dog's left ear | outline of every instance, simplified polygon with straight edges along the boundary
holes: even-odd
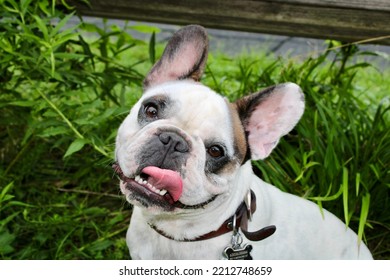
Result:
[[[173,36],[169,41],[159,61],[155,64],[146,77],[144,81],[144,87],[145,89],[168,81],[181,80],[190,78],[196,81],[199,81],[203,72],[207,60],[208,48],[208,39],[206,30],[202,27],[198,25],[188,25],[175,32]]]
[[[287,83],[268,88],[260,92],[241,98],[235,102],[237,110],[247,134],[247,139],[251,154],[251,160],[265,159],[269,155],[276,146],[280,138],[290,132],[297,123],[303,114],[304,110],[304,96],[299,86],[293,83]]]

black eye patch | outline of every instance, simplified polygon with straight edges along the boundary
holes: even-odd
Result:
[[[145,125],[156,120],[160,119],[164,119],[168,117],[168,108],[170,107],[171,103],[171,102],[167,96],[163,95],[157,95],[155,96],[154,96],[144,100],[138,113],[138,121],[140,125]]]
[[[230,159],[226,152],[226,148],[223,144],[219,143],[211,143],[209,144],[205,143],[206,145],[206,172],[215,173],[217,173],[230,162]]]
[[[213,173],[217,173],[223,169],[230,161],[229,157],[225,156],[221,158],[216,160],[210,158],[206,160],[206,172]]]

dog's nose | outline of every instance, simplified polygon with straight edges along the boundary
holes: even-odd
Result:
[[[176,152],[185,153],[189,151],[189,146],[186,140],[181,136],[176,133],[172,132],[163,132],[159,135],[159,139],[165,146],[172,147]]]

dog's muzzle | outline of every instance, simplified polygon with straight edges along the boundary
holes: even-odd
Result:
[[[147,166],[154,166],[158,167],[162,169],[172,170],[180,172],[181,168],[186,163],[191,147],[190,143],[179,132],[175,131],[168,130],[158,132],[151,137],[143,147],[140,153],[137,157],[137,161],[141,170]]]

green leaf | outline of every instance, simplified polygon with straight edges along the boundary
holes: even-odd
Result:
[[[318,201],[331,201],[337,199],[343,192],[343,190],[342,185],[340,188],[337,193],[331,196],[327,196],[329,195],[332,188],[332,185],[330,185],[328,191],[328,192],[325,196],[321,197],[323,196],[312,197],[308,197],[308,199]]]
[[[81,27],[81,29],[86,31],[89,32],[95,32],[99,34],[101,36],[103,36],[105,34],[104,30],[98,27],[97,25],[83,22],[80,27]]]
[[[362,205],[359,222],[358,235],[359,245],[361,241],[363,236],[364,228],[366,224],[370,206],[370,195],[371,194],[367,193],[363,196],[362,201]]]
[[[112,226],[119,223],[124,221],[125,218],[123,214],[122,213],[118,213],[118,214],[113,217],[113,218],[108,221],[108,225],[109,224]]]
[[[61,0],[61,4],[63,5],[69,10],[74,8],[74,6],[70,6],[67,2],[67,0]],[[81,0],[81,2],[88,3],[88,0]],[[54,1],[53,3],[55,3]]]
[[[11,105],[21,107],[32,107],[36,105],[36,102],[32,100],[26,100],[22,101],[14,101],[9,103],[9,105]]]
[[[74,140],[70,145],[67,150],[63,158],[65,158],[82,149],[87,142],[85,139],[77,138],[79,139]]]
[[[152,26],[142,25],[138,25],[134,26],[130,26],[127,28],[135,30],[142,33],[159,33],[161,31],[160,28]]]
[[[64,126],[59,126],[55,127],[50,127],[46,129],[42,132],[39,135],[39,136],[44,137],[48,137],[58,135],[62,135],[66,134],[70,132],[69,128]]]
[[[48,1],[38,1],[38,4],[41,10],[42,11],[44,12],[46,16],[50,16],[50,11],[48,9]]]
[[[153,32],[150,39],[149,46],[149,58],[151,63],[154,64],[155,62],[155,46],[156,42],[155,37],[155,32]]]
[[[23,15],[25,15],[31,2],[33,1],[31,0],[22,0],[21,3],[21,11]]]
[[[57,36],[56,35],[56,39],[51,46],[56,47],[66,42],[67,42],[72,39],[79,34],[75,33],[70,33],[66,34],[67,33],[63,32],[64,34],[62,34],[62,33]],[[57,38],[58,36],[58,40]]]
[[[360,195],[359,194],[360,188],[361,175],[360,173],[356,173],[355,187],[356,189],[356,196]]]
[[[42,33],[45,40],[47,43],[49,40],[49,35],[47,27],[45,22],[38,16],[37,15],[33,15],[33,17],[35,20],[37,24],[39,29]]]
[[[0,196],[0,204],[4,201],[8,200],[8,197],[7,192],[12,188],[14,183],[12,182],[10,183],[1,191]]]
[[[50,37],[54,37],[60,30],[60,29],[64,27],[67,22],[74,16],[74,13],[75,12],[71,13],[66,16],[60,21],[56,24],[55,28],[52,29],[50,33]],[[68,29],[67,33],[71,33],[70,32],[75,30],[78,26],[76,25],[69,29]]]
[[[4,226],[3,227],[13,220],[13,219],[21,213],[21,211],[16,211],[15,213],[13,209],[13,213],[9,215],[5,218],[0,221],[0,226]]]
[[[7,2],[15,9],[11,9],[9,5],[4,5],[1,7],[8,11],[12,13],[19,13],[19,7],[16,3],[16,2],[12,0],[8,0]],[[1,4],[3,4],[2,2]]]
[[[343,167],[343,177],[342,181],[343,197],[344,216],[345,222],[347,227],[349,225],[349,221],[350,219],[349,215],[348,198],[349,187],[348,186],[348,169],[345,167]]]
[[[0,254],[6,254],[10,253],[15,250],[14,249],[11,244],[15,240],[16,236],[13,234],[11,234],[7,231],[3,231],[1,232],[0,233]]]
[[[18,201],[11,201],[7,204],[10,206],[18,206],[27,207],[31,207],[33,208],[37,206],[30,204]]]
[[[102,239],[104,240],[98,240],[92,243],[91,244],[88,249],[91,251],[101,251],[113,245],[113,242],[110,240],[106,240]]]

